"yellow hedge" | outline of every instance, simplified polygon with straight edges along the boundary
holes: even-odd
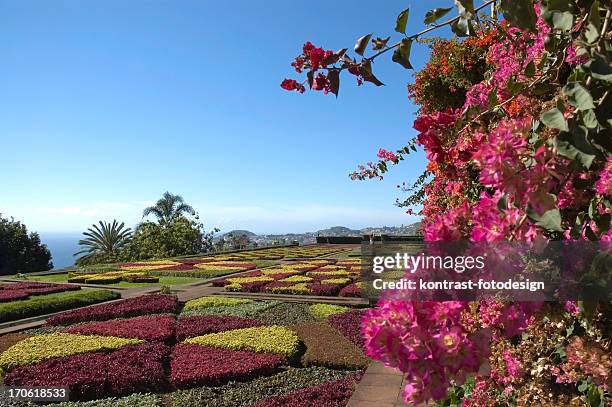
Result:
[[[350,311],[350,308],[342,306],[329,304],[314,304],[309,306],[309,310],[312,315],[318,318],[326,318],[331,315],[345,312]]]
[[[194,309],[203,308],[219,306],[231,306],[248,303],[253,301],[248,299],[230,298],[218,296],[207,296],[196,299],[187,302],[184,307],[184,311]]]
[[[270,277],[263,276],[260,276],[256,277],[241,277],[229,278],[225,281],[227,281],[230,283],[234,283],[241,284],[245,283],[264,282],[270,282],[274,281],[274,279]]]
[[[93,335],[89,336],[56,332],[57,333],[46,334],[29,337],[15,344],[0,355],[0,369],[5,371],[17,366],[35,363],[51,358],[64,357],[76,354],[105,350],[114,350],[127,345],[132,345],[142,343],[142,340]]]
[[[285,327],[272,325],[274,326],[265,326],[239,329],[218,333],[209,334],[188,339],[184,342],[198,345],[219,347],[236,350],[245,350],[264,353],[271,353],[278,354],[290,357],[298,351],[299,345],[299,339],[297,334],[293,331]]]

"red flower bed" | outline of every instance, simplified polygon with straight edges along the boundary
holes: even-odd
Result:
[[[336,296],[340,291],[341,286],[337,284],[330,284],[313,283],[309,287],[313,295],[326,296]]]
[[[138,297],[132,298],[111,303],[98,305],[76,310],[65,312],[55,316],[50,317],[46,322],[50,325],[67,325],[78,322],[93,321],[103,321],[116,318],[125,318],[151,314],[168,313],[174,313],[178,311],[178,302],[176,296],[164,295],[145,295]]]
[[[335,328],[342,333],[345,337],[358,346],[363,349],[364,343],[364,339],[361,333],[361,320],[365,312],[358,310],[354,310],[352,311],[336,314],[329,316],[328,320],[331,326]]]
[[[276,280],[280,280],[284,278],[290,277],[296,274],[294,273],[279,273],[277,274],[270,274],[267,276],[273,278]]]
[[[292,286],[298,284],[294,282],[272,281],[267,284],[266,283],[265,290],[266,290],[277,287],[287,287]]]
[[[186,263],[188,264],[173,265],[166,267],[155,270],[157,271],[186,271],[193,270],[194,268],[193,264],[192,264]]]
[[[205,316],[192,316],[179,318],[176,330],[176,334],[177,340],[182,341],[187,338],[191,337],[243,328],[258,326],[262,325],[262,323],[254,319],[232,316],[203,315]]]
[[[228,284],[230,283],[225,280],[227,279],[219,279],[221,280],[216,280],[212,281],[212,286],[215,287],[223,287]]]
[[[27,291],[23,290],[0,290],[0,302],[9,302],[17,300],[25,299],[29,297],[29,293]]]
[[[256,403],[251,405],[251,407],[283,407],[287,406],[296,407],[344,407],[352,394],[356,383],[359,379],[359,375],[352,375],[339,380],[331,381],[315,386],[305,388],[287,394],[268,397],[261,400]]]
[[[168,386],[164,370],[164,363],[169,353],[169,348],[165,345],[158,343],[148,343],[140,345],[127,346],[111,353],[98,352],[80,354],[62,358],[51,359],[37,364],[17,367],[8,372],[4,378],[4,384],[10,386],[68,387],[71,400],[85,400],[125,395],[137,392],[152,392],[165,390]]]
[[[339,294],[340,297],[361,297],[362,295],[362,290],[355,284],[350,284],[342,289]]]
[[[34,295],[42,295],[80,289],[80,286],[63,284],[53,284],[33,282],[22,282],[24,283],[5,284],[0,285],[0,302],[8,302],[16,300],[25,299],[29,296]]]
[[[155,315],[151,316],[144,316],[121,320],[112,320],[108,321],[87,323],[67,328],[64,332],[87,335],[91,335],[112,336],[126,338],[135,338],[150,341],[162,341],[168,343],[173,340],[174,336],[175,317],[172,315]]]
[[[245,292],[255,293],[256,292],[261,292],[264,288],[270,282],[264,281],[257,281],[259,282],[243,283],[240,284],[242,288],[240,291]]]
[[[244,381],[262,375],[273,374],[283,362],[283,358],[277,355],[244,351],[238,351],[188,344],[178,344],[174,350],[171,362],[171,382],[178,388],[183,388],[201,385],[220,385],[230,381]]]

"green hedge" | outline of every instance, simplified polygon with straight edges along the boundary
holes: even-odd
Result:
[[[0,304],[0,322],[5,322],[57,312],[93,304],[119,298],[119,294],[113,291],[105,290],[79,290],[32,297],[32,298]]]
[[[137,393],[126,397],[120,398],[110,398],[85,402],[69,402],[57,404],[54,404],[53,407],[155,407],[162,406],[163,404],[160,396],[152,394],[141,394]]]

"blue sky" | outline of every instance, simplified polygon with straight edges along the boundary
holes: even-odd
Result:
[[[296,76],[289,65],[306,40],[333,50],[353,45],[357,37],[369,32],[382,36],[392,34],[396,14],[410,3],[393,0],[375,6],[353,1],[311,1],[303,3],[280,1],[234,1],[120,0],[60,1],[0,0],[0,139],[2,150],[0,165],[0,213],[22,219],[31,229],[43,231],[81,231],[96,220],[117,218],[131,225],[139,221],[142,208],[168,190],[182,195],[197,208],[207,227],[217,226],[224,230],[243,228],[262,233],[307,231],[334,225],[357,227],[411,223],[414,219],[392,204],[400,194],[395,185],[416,178],[426,165],[422,152],[394,170],[383,182],[353,182],[346,175],[360,163],[374,159],[379,146],[395,149],[415,135],[411,127],[416,108],[407,100],[406,86],[413,74],[390,61],[390,56],[377,62],[374,70],[387,86],[379,88],[367,85],[357,88],[352,77],[344,76],[339,99],[317,93],[300,95],[284,91],[278,86],[283,78]],[[408,32],[423,29],[422,17],[429,8],[450,5],[450,0],[412,2]],[[421,66],[428,53],[423,45],[413,50],[413,65]]]

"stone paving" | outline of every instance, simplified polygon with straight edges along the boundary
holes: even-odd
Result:
[[[404,376],[397,370],[385,367],[381,362],[372,362],[367,369],[363,377],[349,401],[346,407],[401,407],[406,406],[402,398],[402,390],[404,386]]]

